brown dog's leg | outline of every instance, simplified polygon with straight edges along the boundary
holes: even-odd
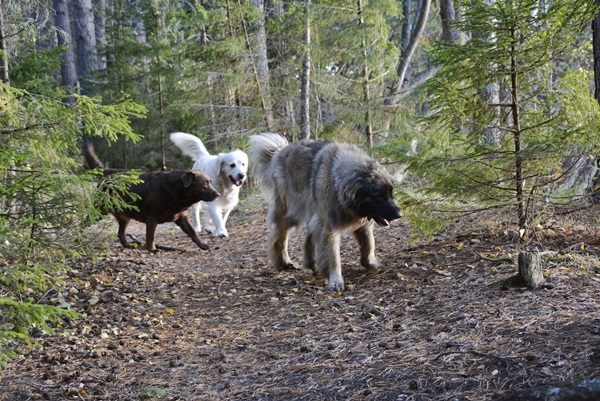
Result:
[[[150,252],[157,252],[156,247],[154,242],[155,238],[155,234],[156,228],[158,223],[152,219],[148,219],[148,221],[146,221],[146,243],[147,247]]]
[[[115,216],[118,222],[119,227],[118,230],[118,237],[121,244],[124,248],[128,248],[129,247],[129,243],[126,238],[126,229],[130,221],[130,219],[124,216],[120,215],[119,216]]]
[[[198,246],[201,250],[208,250],[211,248],[201,240],[195,230],[190,224],[188,219],[186,215],[181,215],[175,222]]]

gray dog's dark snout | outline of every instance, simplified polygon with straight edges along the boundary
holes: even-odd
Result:
[[[396,209],[396,215],[395,219],[397,219],[403,216],[403,214],[401,210],[400,209]]]

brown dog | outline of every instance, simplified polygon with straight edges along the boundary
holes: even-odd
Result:
[[[140,196],[137,200],[130,199],[129,204],[137,208],[111,211],[119,223],[118,237],[123,247],[129,247],[125,232],[130,220],[134,219],[146,224],[146,244],[149,251],[156,252],[156,247],[154,241],[156,228],[158,224],[174,221],[201,249],[208,250],[209,246],[201,240],[190,224],[186,212],[189,207],[200,201],[211,202],[219,196],[219,192],[214,188],[209,177],[201,171],[147,172],[141,173],[139,178],[144,182],[129,187],[129,192]],[[90,168],[105,168],[95,153],[91,141],[85,141],[82,148],[85,159]],[[123,171],[124,170],[110,169],[104,169],[104,176]]]

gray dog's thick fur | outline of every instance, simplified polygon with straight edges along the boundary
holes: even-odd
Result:
[[[360,262],[366,269],[376,269],[380,266],[374,251],[373,221],[385,226],[402,215],[392,196],[392,183],[389,175],[381,165],[355,145],[330,142],[303,141],[290,144],[280,134],[266,133],[249,137],[249,155],[253,173],[271,204],[267,219],[270,232],[268,246],[270,261],[278,268],[288,268],[293,266],[288,253],[289,229],[302,224],[308,226],[303,253],[303,266],[319,274],[328,276],[327,290],[344,291],[340,257],[340,236],[345,233],[353,233],[360,246]]]

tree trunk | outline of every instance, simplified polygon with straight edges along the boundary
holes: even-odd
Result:
[[[428,18],[431,5],[431,0],[422,0],[419,18],[415,27],[411,35],[410,42],[405,52],[401,54],[397,71],[397,80],[390,90],[389,96],[386,100],[385,105],[392,105],[396,104],[399,98],[398,94],[403,86],[407,71],[417,46],[424,31]]]
[[[457,15],[454,4],[454,0],[440,0],[440,15],[442,22],[442,32],[441,39],[448,41],[453,42],[457,41],[459,37],[459,33],[456,29],[451,26],[450,22],[457,20]]]
[[[544,281],[543,272],[540,253],[536,251],[537,252],[520,252],[518,258],[518,274],[516,280],[525,284],[529,289],[537,289]]]
[[[57,42],[59,46],[65,46],[65,51],[62,57],[61,66],[61,85],[66,88],[68,94],[77,93],[77,74],[75,62],[75,55],[72,41],[70,17],[67,0],[54,0],[53,5],[55,16],[55,22],[57,29]],[[74,99],[70,97],[66,99],[66,103],[72,104]]]
[[[8,51],[6,42],[5,37],[6,37],[4,24],[3,11],[3,7],[2,0],[0,0],[0,79],[4,84],[9,85],[10,83],[9,67],[8,60]]]
[[[264,8],[264,0],[251,0],[251,6],[257,9],[259,13],[255,23],[256,33],[253,49],[256,53],[255,58],[255,65],[261,100],[265,115],[266,124],[268,130],[273,130],[274,126],[274,121],[273,117],[270,91],[270,76],[268,64],[265,23]]]
[[[572,198],[578,198],[589,194],[594,189],[594,179],[598,173],[598,157],[587,153],[586,155],[576,155],[571,157],[567,157],[563,163],[562,169],[564,173],[564,181],[556,191],[560,194],[569,191]]]
[[[162,32],[164,31],[164,23],[162,15],[162,11],[159,7],[158,4],[152,3],[152,7],[151,12],[156,14],[154,30],[155,30],[154,35],[156,49],[155,58],[155,63],[158,105],[158,111],[159,125],[158,130],[161,161],[161,171],[166,171],[166,128],[164,100],[165,96],[163,85],[161,45]]]
[[[231,7],[230,0],[226,0],[226,6],[227,24],[230,37],[233,37],[234,33],[233,24],[232,26]],[[200,35],[200,45],[206,45],[209,41],[207,32],[206,25],[202,24]],[[207,3],[202,1],[198,3],[205,9],[209,9],[210,7]]]
[[[401,35],[400,46],[401,54],[405,54],[409,46],[410,42],[411,35],[412,29],[412,24],[410,16],[412,5],[412,0],[404,0],[402,3],[402,9],[403,21],[401,31]]]
[[[404,0],[403,6],[404,20],[402,31],[402,37],[400,45],[401,49],[397,71],[397,79],[390,89],[383,103],[385,107],[395,106],[402,98],[419,87],[436,73],[439,67],[436,67],[418,77],[419,82],[411,86],[409,90],[405,93],[400,92],[404,87],[405,80],[407,79],[411,60],[425,28],[427,21],[431,4],[431,0],[422,0],[418,18],[416,26],[413,31],[409,16],[411,0]],[[386,137],[389,132],[392,117],[388,117],[383,125],[382,132],[382,136]]]
[[[166,134],[165,124],[164,101],[164,95],[162,74],[159,71],[157,78],[158,91],[159,111],[159,118],[160,122],[159,133],[160,137],[159,138],[161,154],[161,170],[166,172],[166,142],[165,138]],[[156,61],[158,69],[160,69],[161,61],[160,54],[157,54]]]
[[[521,152],[521,136],[520,113],[520,108],[518,92],[518,88],[517,69],[515,57],[517,39],[514,27],[511,32],[513,41],[511,45],[511,83],[510,83],[512,128],[514,148],[515,166],[515,180],[516,202],[518,218],[518,225],[520,237],[525,239],[526,233],[527,213],[524,196],[524,185],[525,185],[523,173],[523,156]]]
[[[361,45],[364,59],[363,64],[363,98],[365,109],[365,134],[368,148],[373,148],[373,131],[371,123],[371,113],[369,108],[370,104],[370,87],[369,85],[370,69],[367,62],[367,55],[366,44],[363,38]],[[362,30],[364,23],[362,0],[357,0],[357,6],[359,25],[359,30]]]
[[[98,69],[103,70],[107,69],[107,59],[106,54],[104,49],[107,45],[106,34],[106,0],[95,0],[94,14],[95,30],[96,42],[98,53]]]
[[[592,40],[593,44],[593,58],[595,90],[595,97],[600,103],[600,12],[592,22],[592,26],[593,36]],[[595,3],[600,5],[600,0],[596,0]]]
[[[301,90],[301,109],[300,113],[301,123],[301,133],[300,135],[301,139],[310,139],[310,99],[309,95],[310,83],[310,67],[311,57],[310,48],[311,42],[310,19],[310,10],[311,0],[305,0],[305,31],[304,36],[305,52],[302,67]]]
[[[592,23],[593,39],[593,62],[594,72],[595,92],[595,96],[596,100],[600,103],[600,13],[596,15],[596,16]],[[596,190],[600,185],[600,176],[596,173],[592,179],[592,183],[589,189],[591,193],[595,194]],[[598,6],[600,4],[600,0],[596,0],[595,2]],[[599,159],[598,155],[596,155],[596,159]]]
[[[94,17],[92,11],[92,5],[91,0],[72,0],[73,7],[75,36],[78,76],[79,76],[83,94],[89,95],[91,91],[91,81],[93,72],[98,70],[98,61],[96,43]]]
[[[271,17],[283,16],[285,11],[284,6],[284,1],[282,0],[267,0],[266,2],[267,14],[270,18]]]
[[[501,111],[499,106],[490,107],[495,113],[496,117],[488,126],[485,130],[484,139],[485,144],[492,147],[497,147],[501,139],[501,133],[497,126]],[[488,105],[496,105],[500,104],[500,85],[497,83],[491,83],[478,90],[480,96],[487,101]],[[487,42],[494,43],[496,42],[496,32],[487,31],[485,32],[472,32],[473,37],[482,39]],[[486,4],[491,5],[496,1],[494,0],[486,0]]]
[[[289,130],[293,135],[297,126],[296,123],[296,119],[294,103],[295,98],[292,96],[287,96],[285,104],[286,117],[287,125],[292,128]],[[310,135],[310,131],[309,129],[309,133]]]

